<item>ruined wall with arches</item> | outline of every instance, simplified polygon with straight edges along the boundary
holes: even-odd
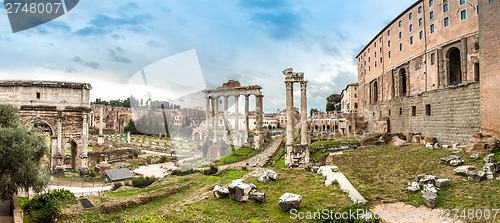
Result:
[[[11,104],[18,107],[21,119],[21,125],[26,126],[31,126],[30,123],[47,127],[47,131],[42,132],[49,137],[50,151],[50,168],[53,173],[62,173],[65,168],[71,168],[77,171],[84,173],[88,171],[87,162],[87,147],[89,114],[91,110],[89,101],[91,88],[90,84],[84,83],[49,81],[0,81],[0,103],[4,103]]]

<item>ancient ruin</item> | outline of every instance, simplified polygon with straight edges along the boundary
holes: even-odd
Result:
[[[237,81],[230,80],[230,81],[215,89],[209,89],[202,91],[205,93],[206,101],[206,133],[205,133],[212,142],[223,140],[228,144],[237,145],[244,145],[248,147],[253,147],[259,150],[263,145],[263,137],[264,133],[263,128],[263,97],[260,86],[256,85],[248,86],[243,86]],[[256,125],[255,132],[251,135],[249,125],[249,96],[254,95],[256,99],[255,111],[256,119]],[[244,129],[241,129],[240,125],[239,110],[239,99],[243,94],[245,97],[245,108]],[[234,104],[235,108],[232,129],[229,123],[228,118],[229,114],[228,110],[229,104],[229,97],[234,97]],[[221,103],[221,98],[224,98],[223,111],[223,119],[221,123],[219,119],[219,106]],[[220,128],[222,123],[222,128]]]
[[[294,140],[294,122],[290,121],[287,122],[286,131],[286,150],[285,165],[290,166],[297,166],[301,164],[305,164],[309,163],[309,149],[308,132],[307,109],[307,98],[306,91],[307,81],[304,81],[304,73],[293,73],[292,67],[287,69],[282,72],[285,76],[286,91],[287,119],[292,120],[294,119],[293,114],[293,84],[297,82],[301,84],[301,107],[300,112],[301,116],[300,121],[301,119],[301,139],[300,144],[296,144]]]
[[[70,167],[77,171],[85,173],[88,171],[87,162],[87,146],[89,114],[91,110],[89,101],[91,85],[87,83],[64,82],[54,81],[0,81],[0,103],[7,103],[18,107],[22,125],[27,125],[31,123],[35,126],[43,126],[49,130],[45,133],[50,136],[50,168],[53,173],[62,173],[64,170],[64,161],[65,157],[70,157]],[[65,154],[65,145],[70,147],[70,154]]]

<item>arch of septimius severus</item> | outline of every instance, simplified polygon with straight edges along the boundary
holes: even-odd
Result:
[[[31,123],[41,123],[49,127],[50,143],[50,168],[53,173],[62,173],[64,170],[64,161],[65,157],[70,157],[70,162],[71,168],[84,174],[88,171],[87,162],[87,147],[89,114],[91,110],[90,103],[90,95],[91,85],[87,83],[64,82],[54,81],[0,81],[0,103],[4,103],[11,104],[18,107],[22,125],[27,125]],[[70,154],[65,154],[65,144],[70,146]]]
[[[230,144],[239,145],[243,145],[260,149],[263,145],[263,137],[264,133],[263,128],[263,95],[261,91],[262,87],[257,85],[247,86],[241,86],[238,81],[230,81],[215,89],[209,89],[202,91],[205,93],[206,101],[206,133],[208,138],[213,142],[220,140],[224,140]],[[250,113],[249,109],[250,105],[249,99],[251,95],[255,96],[256,105],[255,106],[256,125],[255,132],[252,134],[249,128],[249,117]],[[244,128],[242,129],[240,125],[239,108],[239,98],[243,95],[245,99],[244,118]],[[234,115],[233,120],[234,126],[229,126],[228,116],[229,114],[229,98],[234,98]],[[223,115],[222,120],[219,120],[219,106],[221,98],[223,101]],[[220,121],[222,121],[222,125],[220,125]]]

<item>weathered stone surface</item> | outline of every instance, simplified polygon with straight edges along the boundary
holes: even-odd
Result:
[[[433,146],[434,149],[440,149],[441,147],[442,146],[438,143],[435,143]]]
[[[425,137],[424,140],[426,144],[429,143],[433,144],[437,143],[437,139],[434,137]]]
[[[436,183],[437,177],[433,176],[434,175],[419,174],[416,178],[416,182],[420,184],[421,186],[429,184],[436,185]]]
[[[450,183],[449,179],[438,179],[436,182],[436,186],[439,187],[444,187],[449,185]]]
[[[419,191],[420,189],[420,184],[417,182],[409,182],[408,185],[407,190],[413,193]]]
[[[486,173],[483,171],[469,171],[468,173],[467,171],[468,180],[474,182],[479,182],[486,177]]]
[[[260,203],[264,203],[266,201],[266,197],[265,193],[261,192],[256,192],[252,194],[252,198],[255,202]]]
[[[434,147],[432,143],[426,143],[426,148],[430,149],[434,149]]]
[[[229,195],[229,190],[226,188],[222,187],[218,185],[216,185],[213,190],[213,195],[217,198],[221,199],[222,198]]]
[[[248,201],[248,196],[252,188],[250,185],[245,183],[240,179],[241,180],[236,180],[231,183],[228,188],[229,189],[229,193],[231,197],[231,199],[236,200],[234,201],[244,202]]]
[[[423,194],[422,199],[424,203],[425,204],[430,207],[434,207],[437,204],[438,200],[438,196],[437,189],[433,186],[435,185],[427,184],[429,185],[424,185],[424,189],[422,192]]]
[[[500,172],[500,162],[496,162],[495,165],[495,172],[498,172],[496,173]]]
[[[256,192],[257,192],[257,188],[256,185],[252,184],[249,184],[251,188],[251,191]]]
[[[483,172],[485,172],[487,180],[488,179],[493,179],[495,175],[496,169],[496,165],[493,163],[486,163],[483,167]]]
[[[271,180],[275,181],[278,180],[278,175],[275,171],[271,170],[270,170],[269,171],[268,170],[266,174]]]
[[[490,154],[488,155],[484,158],[484,161],[487,163],[494,163],[495,161],[495,156],[494,154]]]
[[[406,141],[401,139],[398,137],[393,137],[391,143],[393,145],[397,146],[401,146],[407,143]]]
[[[470,158],[475,160],[479,159],[479,154],[474,154],[470,155]]]
[[[483,154],[487,154],[492,153],[499,145],[500,147],[500,141],[497,139],[491,136],[485,136],[479,133],[474,135],[470,140],[468,144],[464,149],[464,152],[473,153]]]
[[[269,177],[267,175],[263,175],[259,177],[258,180],[259,182],[266,183],[270,181]]]
[[[312,166],[311,169],[312,174],[313,173],[317,173],[317,172],[319,169],[319,167],[317,166]]]
[[[449,164],[449,165],[454,166],[459,166],[463,164],[464,162],[464,160],[458,159],[454,160],[451,160]]]
[[[474,166],[460,166],[456,168],[455,167],[454,171],[457,175],[466,176],[467,176],[467,173],[472,171],[476,171],[476,167]]]
[[[450,146],[448,145],[442,145],[442,148],[445,149],[449,149]]]
[[[288,193],[284,193],[279,199],[278,203],[280,210],[281,210],[285,212],[292,209],[297,209],[299,206],[302,200],[302,196],[300,195]]]

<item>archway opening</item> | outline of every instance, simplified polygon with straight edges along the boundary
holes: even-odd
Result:
[[[78,150],[77,145],[76,143],[72,141],[69,141],[65,144],[64,149],[64,154],[65,152],[64,159],[64,164],[69,164],[70,166],[73,170],[77,170],[78,165],[77,162]]]
[[[408,86],[406,70],[405,69],[401,69],[400,73],[399,71],[400,84],[400,88],[399,93],[400,91],[400,96],[406,96],[407,94],[407,90]]]
[[[373,102],[376,103],[378,102],[378,84],[376,80],[373,84]]]
[[[457,48],[453,48],[449,50],[448,54],[448,58],[449,64],[448,63],[449,77],[449,85],[456,85],[462,83],[462,76],[461,65],[460,50]]]

